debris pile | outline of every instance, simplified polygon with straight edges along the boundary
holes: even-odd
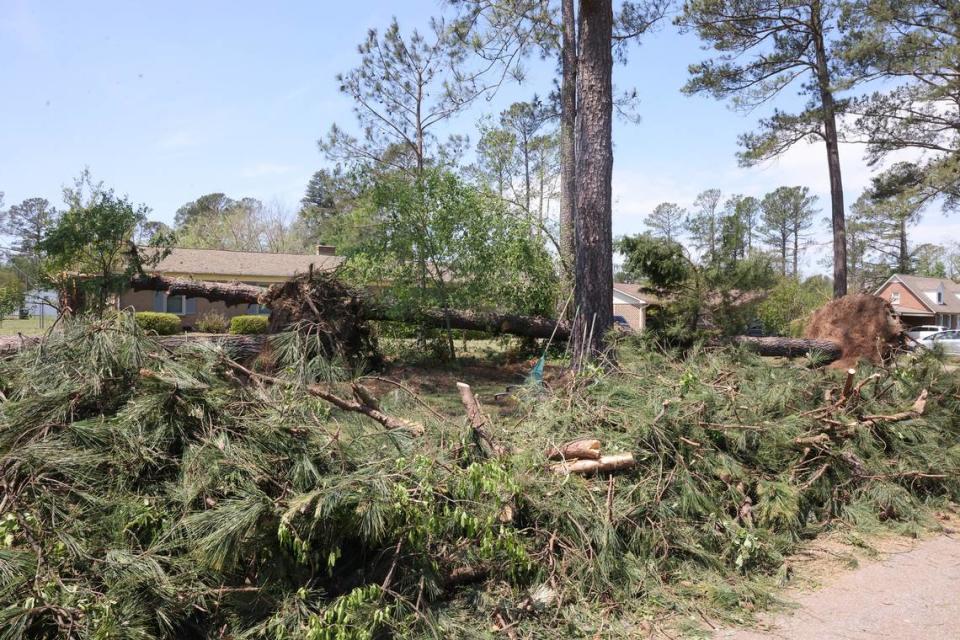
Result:
[[[856,365],[862,358],[877,364],[886,361],[889,356],[902,346],[902,327],[896,318],[889,303],[878,296],[863,293],[848,295],[829,302],[811,315],[804,332],[806,338],[833,341],[841,346],[842,357],[833,363],[832,367],[845,369]]]
[[[354,365],[369,365],[380,361],[380,354],[375,335],[367,320],[362,292],[346,284],[333,272],[314,271],[271,286],[259,296],[259,303],[267,306],[271,311],[268,332],[275,333],[295,328],[300,332],[311,335],[317,347],[317,354],[329,359],[342,358]]]
[[[557,391],[521,388],[514,415],[489,417],[467,385],[451,387],[444,398],[413,395],[401,380],[377,398],[360,379],[305,346],[310,338],[296,331],[272,337],[272,372],[238,362],[228,343],[187,344],[171,350],[139,331],[128,315],[95,322],[72,321],[42,345],[0,361],[0,633],[4,638],[274,638],[489,637],[491,631],[510,637],[625,637],[658,622],[666,611],[685,620],[741,618],[770,603],[773,578],[785,575],[784,558],[798,543],[842,523],[843,528],[886,526],[913,532],[928,524],[928,513],[960,498],[960,382],[929,352],[910,355],[901,372],[865,366],[852,373],[775,364],[735,348],[673,355],[623,347],[619,371],[598,371]],[[614,456],[631,463],[587,475],[551,472],[550,465],[595,463]]]

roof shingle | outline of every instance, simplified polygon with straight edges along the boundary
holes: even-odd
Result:
[[[326,271],[333,270],[343,261],[343,257],[328,255],[254,252],[202,249],[175,248],[156,265],[146,270],[155,273],[171,273],[186,274],[200,278],[214,278],[227,276],[249,278],[254,280],[258,277],[291,277],[299,273],[306,273],[312,264],[314,269]]]

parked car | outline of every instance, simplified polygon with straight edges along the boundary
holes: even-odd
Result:
[[[923,347],[930,348],[936,345],[940,345],[946,354],[960,356],[960,330],[944,331],[926,336],[920,343]]]
[[[913,328],[906,332],[906,335],[916,341],[921,341],[927,337],[947,330],[947,327],[935,325],[921,325]],[[915,346],[917,345],[912,345],[908,342],[908,346]]]

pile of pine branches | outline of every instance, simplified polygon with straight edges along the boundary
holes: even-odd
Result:
[[[794,365],[773,365],[736,348],[677,356],[627,348],[621,351],[621,371],[584,374],[563,390],[522,389],[515,417],[494,419],[480,405],[468,405],[467,417],[445,415],[401,385],[377,399],[365,382],[325,357],[325,345],[314,331],[292,332],[274,337],[268,361],[244,362],[224,344],[186,345],[173,351],[140,331],[127,315],[103,321],[73,321],[48,341],[0,363],[0,638],[136,638],[625,637],[663,614],[717,616],[750,610],[770,601],[769,580],[783,573],[784,558],[798,543],[833,527],[889,525],[913,531],[929,524],[930,511],[960,497],[960,384],[931,353],[911,356],[897,367],[842,374]],[[582,437],[602,440],[604,451],[632,454],[630,466],[591,475],[554,473],[556,453]]]

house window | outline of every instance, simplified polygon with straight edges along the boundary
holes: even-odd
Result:
[[[895,305],[900,304],[901,299],[900,292],[895,291],[891,293],[890,300],[891,304]]]
[[[185,315],[185,296],[182,295],[166,296],[166,312],[181,315]]]
[[[197,298],[189,298],[183,295],[168,296],[165,292],[159,291],[154,292],[153,310],[159,312],[166,312],[181,316],[195,314],[197,313]]]
[[[248,314],[257,315],[270,315],[270,310],[266,306],[254,303],[255,304],[249,304],[247,312]]]

